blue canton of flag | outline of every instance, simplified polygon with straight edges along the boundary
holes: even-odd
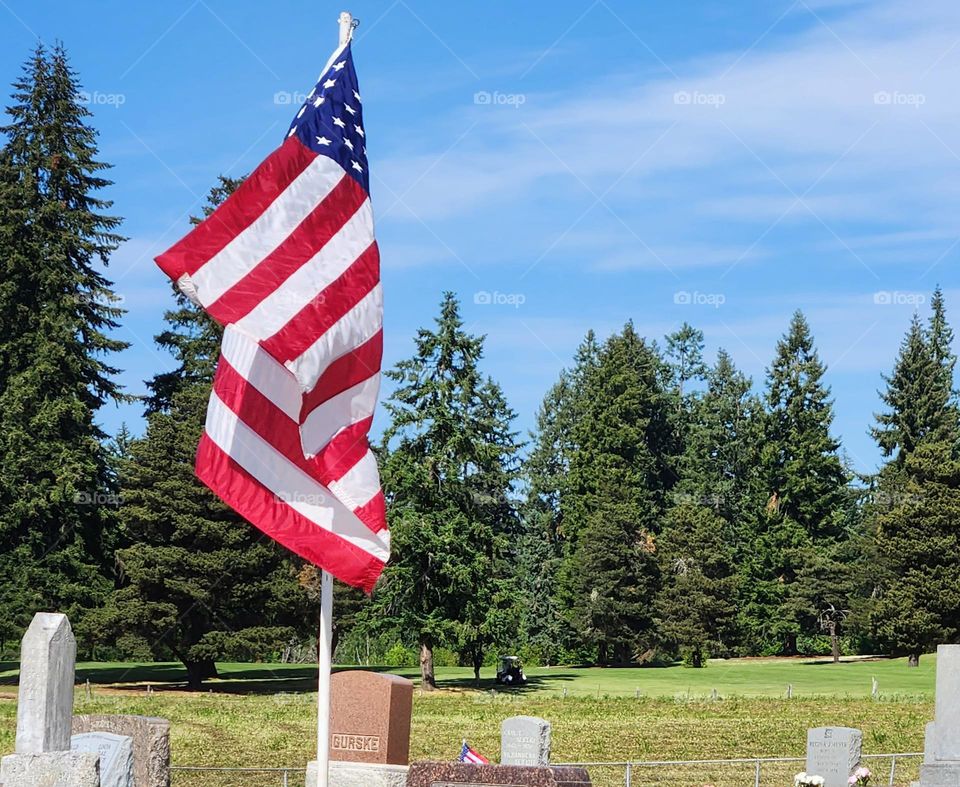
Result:
[[[315,152],[333,159],[369,193],[369,183],[361,100],[349,42],[334,58],[310,93],[291,124],[287,136],[297,136],[303,144]]]

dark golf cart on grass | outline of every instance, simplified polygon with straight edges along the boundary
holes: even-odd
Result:
[[[496,683],[507,686],[526,685],[527,679],[523,671],[522,664],[520,658],[516,656],[500,656],[500,664],[496,676]]]

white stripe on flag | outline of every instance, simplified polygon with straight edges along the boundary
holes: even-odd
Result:
[[[206,433],[214,443],[278,498],[309,520],[385,563],[389,556],[389,532],[385,531],[375,534],[329,490],[292,463],[239,419],[213,391],[207,411]]]
[[[260,347],[254,339],[240,332],[231,324],[225,328],[221,347],[222,357],[248,382],[296,423],[299,423],[302,395],[296,380],[292,373]]]
[[[379,389],[380,374],[376,373],[366,380],[332,397],[316,407],[306,418],[301,426],[301,439],[307,456],[312,457],[321,451],[340,430],[373,415]]]
[[[369,449],[360,460],[338,480],[330,482],[329,488],[348,508],[357,509],[367,504],[380,490],[380,484],[378,471],[375,456]]]
[[[383,314],[382,284],[378,283],[367,295],[325,332],[297,358],[287,362],[285,366],[295,375],[303,391],[307,392],[313,389],[321,375],[330,364],[343,355],[359,347],[375,335],[382,328]]]
[[[265,297],[246,315],[235,323],[238,328],[260,339],[267,339],[281,329],[320,293],[344,273],[373,242],[373,217],[371,204],[368,198],[330,240],[308,261]]]
[[[233,287],[269,254],[278,247],[333,189],[346,174],[338,164],[326,156],[317,156],[283,192],[266,208],[264,212],[223,249],[194,273],[191,279],[203,305],[208,306]]]

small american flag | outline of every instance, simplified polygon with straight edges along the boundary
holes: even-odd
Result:
[[[470,747],[464,739],[458,759],[459,762],[462,762],[474,764],[489,764],[489,760]]]
[[[382,296],[368,177],[362,105],[349,41],[336,51],[294,119],[285,140],[216,211],[156,260],[185,293],[225,327],[221,353],[196,462],[197,476],[221,499],[272,538],[351,585],[371,591],[389,556],[389,535],[377,465],[367,440],[378,394],[382,351]]]

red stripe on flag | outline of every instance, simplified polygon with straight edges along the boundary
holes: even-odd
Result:
[[[340,479],[363,458],[369,446],[367,434],[374,418],[370,416],[340,430],[331,440],[311,461],[315,466],[319,478],[328,479],[322,483]]]
[[[300,418],[300,423],[318,406],[332,397],[352,387],[379,372],[381,365],[383,350],[383,329],[357,348],[339,357],[327,367],[312,390],[304,395]]]
[[[383,569],[384,563],[308,519],[271,492],[232,459],[204,434],[198,448],[196,468],[198,478],[222,500],[248,521],[269,536],[305,559],[336,575],[338,579],[370,593]]]
[[[387,529],[385,497],[381,490],[366,504],[355,509],[354,512],[361,521],[374,532],[379,532]]]
[[[298,425],[240,374],[225,358],[220,358],[214,384],[215,395],[250,428],[293,464],[325,486],[342,478],[365,456],[369,448],[367,434],[372,422],[372,417],[364,419],[341,430],[315,458],[307,459],[303,454]],[[382,492],[353,511],[374,533],[386,528],[386,518]]]
[[[229,409],[233,411],[242,421],[290,461],[322,483],[327,483],[318,477],[303,453],[299,433],[299,426],[239,373],[225,358],[220,357],[214,382],[214,391]]]
[[[379,253],[375,240],[342,275],[319,294],[293,317],[276,333],[260,345],[281,363],[297,358],[338,321],[363,299],[379,283]]]
[[[318,156],[296,139],[289,138],[248,176],[230,198],[224,202],[205,220],[168,250],[155,259],[159,267],[175,281],[185,274],[192,274],[223,249],[238,235],[257,219],[266,209],[303,171]]]
[[[367,195],[353,177],[344,176],[334,188],[282,243],[221,297],[207,307],[207,311],[221,324],[236,322],[245,316],[262,301],[265,295],[271,293],[321,250],[366,201]]]

